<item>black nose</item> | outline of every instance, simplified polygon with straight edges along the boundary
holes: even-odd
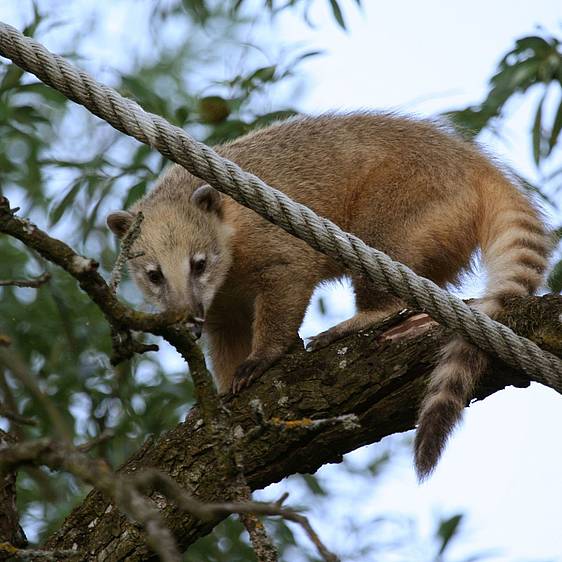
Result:
[[[204,319],[197,317],[192,319],[191,332],[196,339],[200,339],[202,332]]]

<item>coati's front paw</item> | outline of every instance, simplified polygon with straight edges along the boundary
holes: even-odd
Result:
[[[347,333],[342,333],[338,326],[334,326],[334,327],[314,336],[310,337],[308,342],[306,345],[306,351],[313,352],[328,346],[335,341],[339,340],[349,334]]]
[[[241,363],[236,370],[232,384],[232,390],[233,394],[236,394],[248,386],[261,375],[274,363],[277,358],[264,357],[260,358],[250,358]]]

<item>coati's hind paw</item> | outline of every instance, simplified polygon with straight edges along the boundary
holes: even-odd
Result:
[[[232,387],[232,393],[237,394],[243,389],[249,386],[252,382],[258,378],[275,362],[276,358],[268,358],[262,358],[248,359],[241,363],[235,371]]]
[[[361,311],[353,317],[340,323],[325,331],[315,336],[311,337],[306,347],[306,351],[315,351],[328,346],[334,342],[357,332],[370,328],[384,320],[392,317],[398,313],[400,308],[393,306],[382,310],[370,311]],[[385,332],[387,339],[397,339],[404,337],[411,332],[415,334],[424,329],[429,324],[435,323],[427,314],[418,314],[404,321],[397,327]]]
[[[328,346],[335,341],[339,340],[348,335],[348,333],[344,333],[339,329],[337,329],[339,325],[336,326],[309,338],[309,340],[306,346],[306,351],[313,352]]]

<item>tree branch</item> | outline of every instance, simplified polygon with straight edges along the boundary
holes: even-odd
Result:
[[[16,208],[11,210],[8,199],[0,196],[0,231],[17,239],[36,251],[47,260],[59,266],[76,279],[81,287],[98,306],[112,326],[119,328],[150,332],[183,320],[185,315],[177,311],[170,311],[157,314],[148,314],[132,310],[117,299],[114,293],[97,270],[99,265],[96,261],[76,254],[67,244],[50,236],[28,220],[20,218],[15,215]]]
[[[16,504],[16,473],[14,469],[0,474],[0,503],[2,515],[0,517],[0,560],[5,560],[13,555],[2,550],[1,544],[5,543],[16,549],[27,545],[27,540],[23,531],[19,524],[19,516]],[[14,445],[17,441],[15,437],[8,433],[0,429],[0,450]]]
[[[370,330],[352,336],[316,353],[297,351],[287,356],[239,396],[226,398],[223,405],[230,410],[235,431],[240,437],[244,475],[251,489],[262,488],[291,474],[313,472],[326,463],[340,462],[343,454],[392,434],[414,428],[418,403],[424,392],[427,380],[440,348],[449,336],[441,327],[430,323],[423,329],[419,327],[398,340],[391,328],[406,315],[402,314]],[[223,482],[213,445],[202,430],[201,413],[195,407],[183,423],[142,447],[119,471],[125,475],[149,466],[170,474],[178,484],[204,503],[221,501]],[[127,522],[100,493],[93,492],[67,519],[62,527],[47,540],[46,549],[65,549],[75,543],[93,561],[102,553],[106,561],[124,560],[135,561],[155,559],[139,529]],[[513,298],[506,302],[506,310],[500,320],[558,356],[562,356],[562,296],[548,295],[544,297]],[[184,549],[211,530],[225,515],[218,515],[210,521],[203,521],[175,509],[173,505],[162,503],[160,509],[179,546]],[[509,385],[524,387],[529,385],[529,379],[498,361],[492,361],[490,371],[476,395],[481,399]],[[326,420],[352,414],[357,423],[332,423],[310,424],[302,420]],[[300,420],[300,423],[280,423],[274,420]]]

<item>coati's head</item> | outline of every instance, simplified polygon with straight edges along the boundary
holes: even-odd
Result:
[[[165,180],[154,191],[136,205],[130,211],[119,211],[111,213],[107,218],[108,227],[120,238],[124,236],[138,212],[142,211],[144,217],[140,226],[140,234],[131,247],[133,253],[142,252],[141,256],[131,259],[128,263],[131,275],[147,300],[162,310],[181,309],[199,320],[195,332],[200,334],[200,327],[217,291],[224,281],[231,264],[231,256],[229,240],[232,230],[224,221],[222,196],[210,186],[203,185],[191,191],[187,185],[179,189]]]

